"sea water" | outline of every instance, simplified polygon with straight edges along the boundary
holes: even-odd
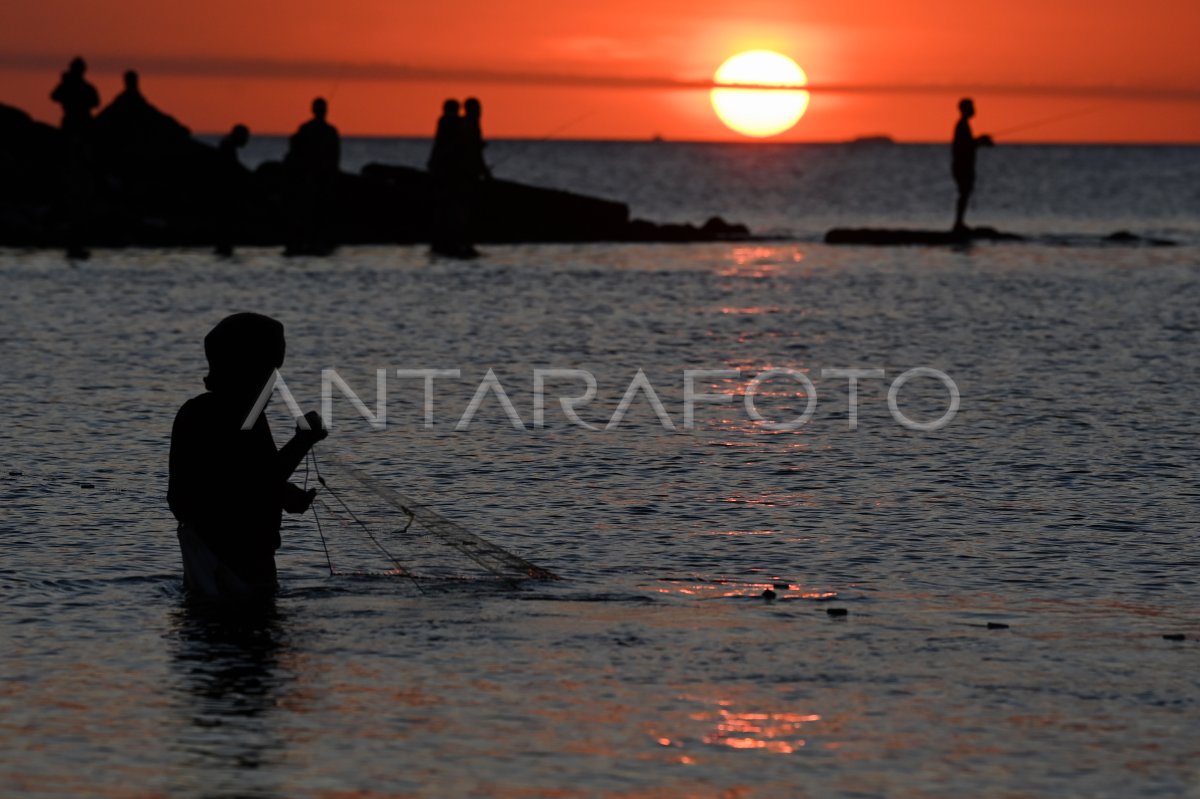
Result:
[[[967,221],[1017,231],[1037,240],[957,249],[826,247],[818,238],[831,225],[947,226],[954,203],[945,147],[868,145],[752,146],[652,143],[495,142],[488,152],[499,176],[624,199],[645,219],[699,222],[716,213],[773,237],[759,242],[682,245],[489,246],[477,262],[432,260],[424,247],[347,247],[328,259],[283,258],[277,249],[248,249],[225,261],[200,250],[101,250],[74,264],[55,252],[0,252],[0,339],[4,344],[0,482],[0,794],[11,796],[931,797],[1200,795],[1200,642],[1197,346],[1200,342],[1200,148],[1002,147],[981,154],[979,193]],[[203,388],[203,335],[226,313],[267,312],[287,325],[286,385],[304,409],[320,407],[322,370],[335,370],[376,418],[374,427],[339,391],[332,396],[332,437],[319,447],[564,579],[512,588],[494,581],[406,580],[349,563],[351,528],[325,525],[333,578],[312,516],[286,518],[279,561],[282,588],[272,614],[237,624],[215,620],[185,603],[173,520],[165,504],[167,450],[174,411]],[[940,429],[911,429],[888,405],[895,378],[920,366],[945,374],[960,400]],[[940,379],[917,377],[896,389],[896,411],[919,424],[946,416],[952,392]],[[548,382],[542,427],[535,425],[535,369],[586,370],[597,389],[572,422],[554,397],[584,394],[584,377]],[[346,161],[421,164],[427,141],[349,140]],[[459,370],[435,381],[428,427],[421,379],[396,377],[398,368]],[[690,427],[684,413],[688,370],[728,370],[695,380],[696,391],[730,399],[696,403]],[[1117,229],[1177,241],[1176,247],[1118,246],[1100,240]],[[467,423],[462,420],[490,369],[518,418],[489,389]],[[288,412],[278,395],[267,411],[279,441],[288,434]],[[853,430],[845,369],[862,369]],[[743,399],[755,376],[776,369],[757,389],[757,422]],[[644,378],[622,418],[610,424],[640,370]],[[384,419],[378,419],[378,370],[385,370]],[[251,157],[272,158],[279,142],[264,141]]]

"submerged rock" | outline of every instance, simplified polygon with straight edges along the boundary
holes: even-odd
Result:
[[[1176,242],[1168,239],[1140,236],[1129,231],[1121,230],[1104,237],[1104,241],[1109,243],[1133,245],[1161,247],[1168,246],[1176,246]]]
[[[826,244],[851,245],[899,246],[906,245],[965,245],[977,241],[1020,241],[1024,238],[1017,234],[1000,231],[990,227],[975,227],[956,230],[893,229],[881,228],[833,228],[826,233],[824,240]]]

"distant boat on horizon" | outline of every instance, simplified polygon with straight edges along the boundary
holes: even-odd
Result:
[[[883,134],[868,135],[860,136],[850,140],[850,144],[860,145],[895,144],[895,140],[889,135]]]

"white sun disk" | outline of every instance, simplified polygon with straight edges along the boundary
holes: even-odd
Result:
[[[800,90],[794,91],[766,89],[712,89],[710,99],[715,112],[724,124],[735,131],[751,137],[766,137],[776,135],[793,127],[805,113],[809,102],[809,92]],[[764,50],[754,50],[737,54],[724,62],[714,75],[714,82],[721,84],[788,86],[804,86],[807,82],[807,76],[795,61],[780,53]]]

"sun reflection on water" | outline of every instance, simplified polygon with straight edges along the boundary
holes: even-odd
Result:
[[[693,579],[662,578],[651,590],[660,594],[708,599],[746,597],[762,597],[764,591],[773,591],[778,600],[802,600],[823,601],[837,598],[837,592],[807,588],[781,577],[764,577],[760,579],[743,580],[718,578],[705,580]]]
[[[793,248],[760,246],[735,247],[730,250],[727,263],[718,272],[719,276],[755,279],[759,280],[779,276],[787,265],[799,263],[805,259],[803,253]]]
[[[805,726],[823,720],[820,714],[787,710],[738,709],[732,700],[708,700],[698,697],[682,696],[683,700],[703,703],[709,707],[688,714],[688,719],[703,725],[704,732],[694,741],[682,736],[672,737],[655,732],[657,742],[660,746],[687,749],[696,743],[737,750],[756,750],[779,754],[790,754],[798,751],[808,744],[804,731]],[[690,755],[686,761],[682,757],[678,762],[696,762]]]

